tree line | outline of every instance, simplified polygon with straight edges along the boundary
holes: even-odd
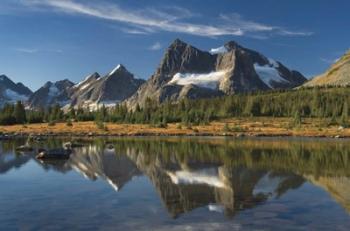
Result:
[[[166,126],[169,123],[179,123],[190,125],[206,124],[217,119],[236,117],[288,117],[298,121],[305,117],[316,118],[326,118],[332,121],[345,124],[348,120],[350,96],[350,88],[345,87],[321,88],[316,87],[309,89],[304,88],[296,90],[285,90],[266,92],[247,93],[208,99],[200,99],[194,100],[184,99],[177,102],[166,101],[160,105],[148,98],[145,103],[141,108],[138,104],[134,110],[129,110],[125,104],[117,104],[115,107],[109,108],[102,106],[96,111],[91,111],[81,108],[76,109],[70,108],[65,114],[58,104],[46,109],[32,110],[25,110],[24,105],[20,102],[14,104],[6,104],[0,111],[0,124],[4,125],[15,124],[68,121],[98,121],[103,122],[151,124],[162,127]]]

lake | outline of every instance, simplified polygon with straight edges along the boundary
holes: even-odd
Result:
[[[51,161],[39,161],[35,159],[35,153],[17,153],[13,150],[18,146],[24,144],[26,140],[0,141],[0,230],[195,230],[350,230],[350,145],[349,140],[267,138],[254,139],[208,138],[149,138],[94,139],[82,141],[83,147],[75,148],[69,160]],[[33,143],[36,148],[50,148],[61,147],[68,139],[50,139],[46,141]]]

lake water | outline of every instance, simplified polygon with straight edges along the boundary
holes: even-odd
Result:
[[[61,161],[40,162],[34,158],[35,153],[15,153],[15,147],[24,143],[24,140],[4,141],[0,142],[0,230],[194,230],[350,230],[350,144],[348,140],[255,139],[194,138],[121,138],[108,141],[101,139],[85,141],[83,147],[75,149],[69,160]],[[49,140],[42,143],[32,143],[36,147],[50,148],[59,147],[67,140]]]

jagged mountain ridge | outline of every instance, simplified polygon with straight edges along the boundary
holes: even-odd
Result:
[[[243,47],[232,41],[227,43],[222,47],[216,49],[212,49],[211,52],[202,51],[178,39],[176,39],[167,50],[159,66],[156,71],[145,84],[143,84],[135,94],[125,101],[130,108],[134,108],[138,105],[143,106],[147,98],[149,98],[159,103],[163,102],[167,99],[174,101],[184,98],[207,98],[222,95],[228,95],[241,92],[248,92],[262,90],[294,88],[304,83],[306,79],[303,75],[296,71],[290,70],[282,64],[266,57],[255,51]]]
[[[102,77],[96,72],[88,76],[82,81],[76,85],[68,80],[59,81],[54,83],[48,82],[31,96],[28,101],[29,108],[44,108],[58,103],[61,107],[67,108],[72,107],[78,108],[79,107],[87,108],[94,110],[103,104],[107,106],[115,104],[124,100],[133,94],[144,81],[141,79],[136,79],[123,65],[119,65],[109,73]]]

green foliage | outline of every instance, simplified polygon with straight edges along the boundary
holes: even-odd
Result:
[[[55,121],[49,121],[48,126],[55,126],[56,125]]]
[[[345,101],[342,109],[342,113],[340,121],[340,125],[344,126],[342,127],[347,127],[349,126],[348,121],[348,111],[349,111],[348,107],[348,103]]]
[[[97,127],[99,130],[108,131],[108,129],[104,122],[100,121],[95,121],[95,123]]]
[[[68,121],[67,119],[66,126],[71,127],[73,126],[73,124],[71,120],[69,119]]]
[[[225,123],[223,127],[223,131],[226,132],[230,132],[231,130],[228,124],[229,123]]]
[[[302,123],[302,119],[301,114],[299,110],[297,110],[294,115],[293,120],[293,126],[296,127],[300,127]]]

